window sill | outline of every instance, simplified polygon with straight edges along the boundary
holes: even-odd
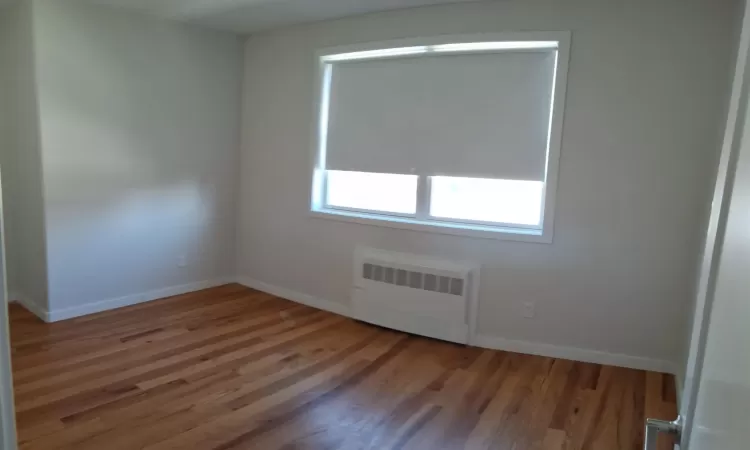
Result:
[[[519,228],[497,227],[469,224],[455,224],[444,222],[424,221],[416,219],[394,216],[383,217],[379,215],[348,211],[328,209],[321,209],[308,212],[312,217],[360,224],[443,234],[489,239],[541,243],[552,243],[552,236],[550,232],[546,234],[541,230]]]

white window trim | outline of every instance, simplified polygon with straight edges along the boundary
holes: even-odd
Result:
[[[311,148],[310,213],[312,217],[394,228],[482,238],[543,243],[552,243],[554,231],[554,211],[555,207],[569,61],[571,33],[567,31],[549,32],[511,32],[463,35],[449,35],[376,42],[327,48],[316,53],[317,76],[315,82],[314,122]],[[540,227],[529,228],[525,226],[497,224],[486,224],[466,221],[452,222],[448,219],[425,217],[425,202],[429,202],[429,176],[420,176],[417,213],[416,217],[384,213],[325,207],[324,203],[325,193],[325,150],[327,143],[327,120],[330,68],[332,63],[350,60],[397,58],[405,55],[425,53],[438,48],[447,54],[487,52],[529,51],[529,46],[544,49],[555,43],[558,51],[548,145],[547,162]],[[477,50],[466,49],[465,43],[483,43]]]

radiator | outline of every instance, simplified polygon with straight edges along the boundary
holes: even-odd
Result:
[[[469,343],[471,318],[474,311],[473,292],[478,274],[478,267],[471,264],[444,260],[423,256],[359,247],[355,253],[354,279],[352,299],[353,315],[359,320],[385,327],[434,338],[465,344]]]

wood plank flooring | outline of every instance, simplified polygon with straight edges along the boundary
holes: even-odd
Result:
[[[15,303],[10,309],[17,417],[20,449],[130,450],[135,449],[341,449],[468,449],[547,450],[570,449],[633,450],[641,448],[644,417],[672,418],[676,415],[673,377],[655,373],[459,346],[371,326],[233,284],[53,324],[45,324]],[[671,448],[664,438],[663,450]]]

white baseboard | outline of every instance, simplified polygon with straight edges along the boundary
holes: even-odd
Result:
[[[54,322],[154,300],[166,297],[188,293],[233,282],[312,307],[345,316],[352,317],[351,306],[316,297],[290,289],[270,284],[248,277],[238,276],[198,282],[175,286],[59,310],[48,311],[23,294],[16,295],[15,299],[30,311],[46,322]],[[667,373],[676,373],[675,364],[669,361],[570,347],[516,340],[493,336],[478,335],[471,338],[471,345],[487,348],[564,359]],[[676,379],[678,396],[681,392],[681,380]]]
[[[525,341],[508,339],[500,337],[481,335],[477,335],[471,340],[472,344],[480,347],[499,350],[556,358],[643,370],[665,373],[675,373],[675,366],[673,362],[643,357],[612,353],[586,349]]]
[[[68,308],[47,311],[42,309],[40,313],[31,309],[31,307],[22,301],[20,302],[41,318],[47,322],[54,322],[123,307],[160,299],[166,297],[174,296],[222,285],[233,282],[232,277],[227,277],[213,280],[207,280],[159,289],[131,295],[101,301]]]
[[[239,276],[236,280],[239,284],[302,304],[335,313],[344,316],[351,317],[351,306],[319,298],[293,290],[277,286],[247,277]]]
[[[470,338],[471,345],[485,348],[564,359],[666,373],[675,373],[675,364],[669,361],[571,347],[567,347],[509,339],[493,336],[480,335]],[[236,281],[248,287],[316,308],[342,315],[352,317],[351,306],[319,298],[283,287],[277,286],[247,277],[239,276]]]
[[[46,322],[50,322],[48,313],[46,309],[38,304],[37,302],[26,295],[21,293],[15,293],[13,300],[14,301],[22,305],[27,310],[35,315],[42,320]]]

